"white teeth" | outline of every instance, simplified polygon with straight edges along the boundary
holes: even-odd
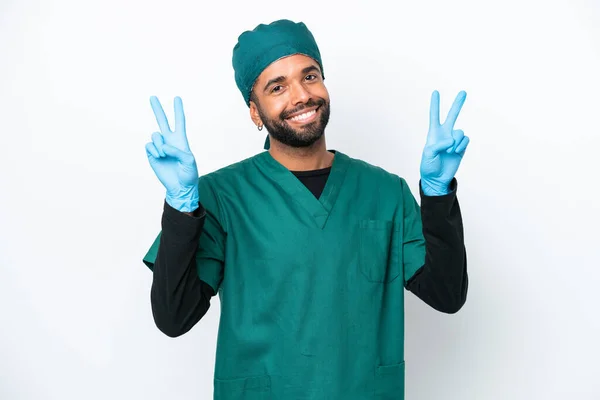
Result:
[[[313,110],[291,118],[289,118],[293,121],[301,121],[306,119],[310,117],[315,114],[316,110]]]

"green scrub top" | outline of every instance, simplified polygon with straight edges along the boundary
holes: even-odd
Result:
[[[197,252],[197,271],[199,278],[211,285],[219,295],[221,308],[214,376],[214,400],[261,400],[358,399],[403,400],[405,372],[404,353],[404,285],[425,262],[425,245],[419,207],[404,179],[380,168],[333,150],[335,154],[329,178],[319,200],[295,176],[266,151],[199,178],[200,201],[208,212]],[[143,260],[153,264],[158,249],[160,232]]]

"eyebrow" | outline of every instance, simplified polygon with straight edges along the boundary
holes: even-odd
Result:
[[[277,77],[272,79],[268,81],[264,87],[263,91],[266,91],[269,87],[270,86],[275,83],[280,83],[284,81],[285,81],[286,77],[284,76],[279,76]],[[310,65],[301,71],[303,75],[308,73],[311,72],[316,71],[320,73],[320,70],[314,65]]]

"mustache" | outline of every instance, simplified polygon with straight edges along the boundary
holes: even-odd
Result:
[[[286,111],[281,113],[280,117],[281,119],[285,119],[291,115],[302,111],[307,108],[314,107],[319,107],[325,104],[326,103],[324,99],[320,98],[317,100],[309,99],[305,104],[296,108],[292,110]]]

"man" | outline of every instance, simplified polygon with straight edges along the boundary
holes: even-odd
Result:
[[[269,133],[264,152],[199,178],[195,160],[187,141],[182,100],[175,98],[175,128],[173,132],[156,97],[150,99],[160,129],[146,146],[151,167],[166,189],[161,231],[143,260],[154,273],[151,294],[152,314],[159,329],[172,338],[188,332],[207,312],[212,297],[219,293],[221,308],[214,381],[214,398],[219,400],[240,399],[404,399],[404,288],[409,290],[439,312],[456,313],[465,303],[467,288],[466,256],[455,175],[470,139],[453,127],[466,96],[461,91],[442,125],[439,120],[439,94],[432,95],[429,133],[421,160],[420,208],[403,178],[326,146],[324,132],[330,116],[330,98],[324,83],[323,63],[314,37],[303,23],[282,20],[242,33],[232,53],[236,83],[249,107],[252,123]]]

